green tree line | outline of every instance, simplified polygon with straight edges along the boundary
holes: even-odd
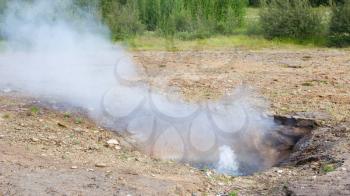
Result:
[[[325,40],[324,44],[335,46],[346,46],[350,45],[350,0],[240,0],[65,0],[73,2],[73,8],[81,9],[90,12],[101,20],[109,27],[113,40],[118,40],[139,35],[147,31],[151,31],[156,33],[160,36],[169,37],[176,37],[182,39],[190,39],[203,38],[218,34],[225,35],[235,34],[236,32],[252,35],[262,36],[268,39],[283,38],[298,40],[318,39]],[[246,8],[250,5],[259,5],[259,20],[254,22],[250,21],[244,21],[246,13]],[[0,20],[7,3],[11,0],[0,0]],[[329,7],[326,14],[323,9],[313,8],[319,5],[325,5]],[[23,0],[21,1],[31,2],[36,0]]]
[[[99,6],[104,22],[108,24],[115,36],[114,39],[119,39],[129,35],[134,35],[140,33],[145,30],[150,31],[156,31],[165,36],[174,36],[175,34],[183,38],[190,38],[205,37],[214,34],[228,34],[232,33],[234,29],[242,26],[247,4],[246,0],[100,0]]]

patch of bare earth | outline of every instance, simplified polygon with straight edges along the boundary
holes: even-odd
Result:
[[[37,111],[36,107],[40,104],[31,100],[13,96],[0,96],[0,194],[9,195],[111,195],[168,195],[189,194],[209,191],[204,175],[195,169],[170,162],[155,160],[143,155],[136,151],[120,136],[112,132],[99,127],[83,116],[50,110],[42,107]],[[112,139],[118,140],[119,145],[114,142],[106,143]]]
[[[251,176],[232,177],[218,174],[210,170],[200,171],[194,168],[170,162],[152,159],[133,149],[123,137],[100,127],[82,115],[75,113],[68,115],[63,112],[41,107],[38,112],[34,108],[42,104],[14,95],[0,95],[0,195],[167,195],[209,195],[235,193],[242,195],[350,195],[350,187],[350,52],[338,50],[305,50],[301,51],[283,50],[267,50],[253,51],[234,49],[221,51],[151,52],[134,52],[134,58],[146,69],[148,82],[156,88],[165,89],[174,88],[189,100],[194,101],[206,99],[216,99],[241,84],[251,87],[270,102],[272,114],[293,115],[314,119],[319,125],[313,132],[297,143],[291,156],[278,166]],[[107,146],[106,142],[111,139],[116,139],[120,144]]]

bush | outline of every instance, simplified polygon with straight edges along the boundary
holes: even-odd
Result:
[[[267,3],[262,1],[262,8],[260,12],[260,21],[263,33],[267,38],[273,38],[277,37],[282,38],[290,38],[300,40],[306,39],[319,36],[323,29],[322,18],[319,12],[311,7],[309,1],[305,0],[271,0]]]
[[[242,26],[245,13],[246,0],[202,0],[200,4],[197,0],[159,0],[159,6],[160,10],[157,29],[164,35],[169,36],[176,36],[185,39],[204,38],[214,34],[230,34],[238,27]],[[145,2],[153,0],[145,0]]]
[[[330,24],[329,33],[329,44],[332,46],[344,47],[345,46],[350,46],[350,0],[348,0],[343,4],[333,5],[332,12],[332,16]]]
[[[110,29],[112,34],[112,38],[116,40],[134,36],[134,35],[143,33],[144,26],[139,19],[139,15],[136,3],[132,0],[125,1],[125,4],[121,3],[122,2],[116,1],[102,0],[100,6],[103,21],[108,25]]]

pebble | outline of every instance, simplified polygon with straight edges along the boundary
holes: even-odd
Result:
[[[112,147],[120,144],[119,143],[116,139],[111,139],[107,141],[107,144]]]
[[[96,162],[95,167],[99,167],[102,168],[107,167],[107,165],[103,163],[97,163]]]
[[[78,169],[78,167],[76,166],[72,166],[71,169]]]
[[[33,138],[30,139],[34,142],[38,142],[40,140],[38,139],[33,137]]]
[[[0,135],[0,139],[3,139],[5,136],[4,135]]]
[[[67,128],[68,127],[64,124],[60,122],[57,122],[57,124],[58,126],[63,128]]]

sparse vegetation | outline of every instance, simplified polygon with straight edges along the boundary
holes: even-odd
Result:
[[[33,115],[37,115],[40,111],[40,109],[36,106],[32,106],[30,109],[30,114]]]
[[[332,172],[335,170],[334,166],[331,164],[325,164],[321,169],[323,173],[327,173]]]
[[[76,117],[78,118],[75,118],[75,124],[82,124],[83,121],[82,120],[80,117]]]
[[[227,195],[232,196],[237,196],[239,195],[235,192],[231,192]]]
[[[64,118],[66,118],[66,119],[71,117],[71,114],[69,112],[65,112],[64,114]]]

